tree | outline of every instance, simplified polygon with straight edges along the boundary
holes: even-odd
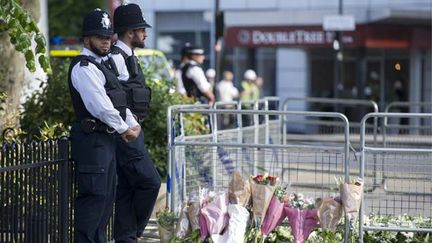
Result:
[[[51,71],[49,61],[46,55],[46,41],[43,35],[39,30],[35,21],[28,11],[15,0],[1,0],[0,15],[0,32],[2,35],[5,31],[10,38],[9,41],[15,46],[15,50],[21,52],[25,55],[26,63],[26,67],[33,72],[36,70],[35,58],[38,58],[39,63],[46,72],[50,73]],[[36,43],[36,47],[33,49],[31,45],[33,39]]]
[[[39,0],[27,0],[24,5],[15,0],[0,0],[0,60],[2,60],[2,65],[0,65],[0,93],[7,93],[8,94],[3,113],[7,114],[11,114],[15,112],[19,105],[19,101],[23,84],[24,76],[24,71],[26,67],[32,72],[36,70],[36,60],[46,72],[50,73],[51,70],[48,58],[45,54],[46,52],[46,42],[44,37],[39,30],[35,22],[39,17]],[[4,115],[0,121],[0,128],[4,126]],[[32,40],[36,43],[36,47],[32,47]],[[26,66],[22,65],[26,62]]]

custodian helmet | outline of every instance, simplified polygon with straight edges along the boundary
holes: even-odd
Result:
[[[122,5],[115,9],[114,14],[114,31],[117,33],[125,31],[132,29],[151,28],[151,26],[146,21],[140,8],[137,4],[128,4],[126,5]]]
[[[110,17],[108,13],[98,8],[97,8],[85,16],[83,23],[82,34],[82,36],[88,36],[97,35],[110,37],[114,34],[113,31]]]

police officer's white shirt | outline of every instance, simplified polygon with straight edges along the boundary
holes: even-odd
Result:
[[[182,70],[180,70],[184,67],[185,63],[181,63],[178,68],[175,72],[176,84],[176,88],[177,92],[178,92],[183,95],[187,95],[186,88],[185,90],[184,85],[182,79]]]
[[[93,116],[114,129],[120,134],[125,132],[130,127],[138,125],[129,109],[126,109],[126,122],[121,117],[119,111],[115,109],[111,101],[107,95],[104,86],[106,82],[105,76],[104,76],[102,71],[98,69],[95,65],[89,62],[88,66],[81,66],[79,62],[72,68],[71,77],[72,85],[79,93],[86,108],[92,116]],[[80,55],[93,56],[97,62],[101,62],[102,58],[86,48],[84,48]]]
[[[121,54],[117,54],[115,55],[111,55],[111,56],[115,63],[117,67],[117,69],[119,73],[118,79],[121,81],[125,81],[129,80],[129,73],[127,69],[126,63],[122,55]],[[127,55],[128,57],[133,55],[133,53],[132,49],[123,42],[120,40],[118,40],[115,45],[116,46],[123,50]]]
[[[119,74],[118,78],[120,82],[125,82],[129,80],[129,74],[126,63],[122,55],[121,54],[113,55],[110,54],[110,56],[113,60],[115,64]],[[132,49],[123,42],[120,40],[118,40],[115,45],[121,49],[126,53],[128,57],[133,55],[133,53]],[[139,125],[135,119],[132,119],[134,120],[130,122],[137,124],[133,126]],[[130,110],[126,110],[133,116]]]
[[[187,70],[185,76],[193,80],[197,86],[199,90],[203,93],[210,91],[211,87],[210,83],[208,81],[202,68],[198,66],[193,66]],[[192,60],[189,62],[193,65],[198,65],[195,61]]]

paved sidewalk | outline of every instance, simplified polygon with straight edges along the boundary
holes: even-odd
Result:
[[[156,242],[160,242],[157,226],[155,218],[151,218],[145,230],[143,237],[141,237],[138,241],[138,243],[145,243],[149,242],[151,243]]]
[[[155,207],[150,220],[145,230],[143,237],[141,237],[138,241],[138,243],[145,243],[150,242],[148,243],[160,242],[157,226],[156,217],[156,212],[160,211],[164,209],[166,205],[166,183],[162,183],[157,200]]]

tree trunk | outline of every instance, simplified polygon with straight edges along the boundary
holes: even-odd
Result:
[[[0,131],[7,127],[15,127],[19,121],[18,110],[20,103],[21,92],[23,88],[25,71],[26,70],[25,59],[23,54],[15,50],[14,46],[10,43],[8,34],[5,32],[0,33],[0,58],[1,62],[0,69],[0,90],[6,93],[8,97],[4,106],[4,110],[1,115],[0,122]],[[40,16],[40,7],[39,0],[23,0],[22,5],[28,10],[29,10],[35,21],[37,22]]]

